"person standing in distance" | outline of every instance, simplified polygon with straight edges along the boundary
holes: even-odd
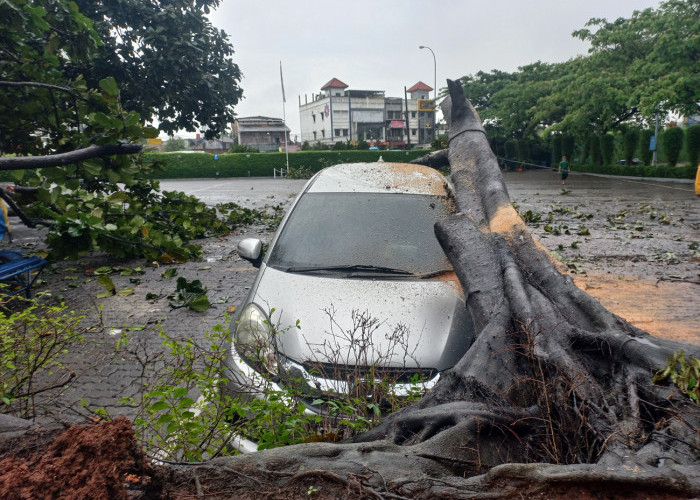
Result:
[[[568,161],[567,160],[566,156],[562,156],[562,160],[559,164],[559,168],[558,170],[561,174],[562,185],[565,185],[570,169],[570,166]]]

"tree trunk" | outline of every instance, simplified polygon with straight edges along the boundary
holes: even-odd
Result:
[[[543,487],[630,488],[650,494],[657,490],[679,495],[700,495],[700,434],[700,407],[672,386],[651,384],[653,373],[663,368],[667,358],[680,349],[698,358],[699,348],[654,338],[611,313],[562,274],[546,250],[533,239],[514,208],[476,112],[463,95],[460,83],[448,81],[450,96],[443,104],[443,112],[450,122],[449,161],[456,190],[458,213],[436,227],[437,235],[463,286],[477,333],[473,346],[421,401],[389,416],[377,427],[353,439],[353,443],[301,445],[212,461],[203,467],[173,471],[177,481],[208,482],[212,494],[219,483],[230,493],[236,483],[245,491],[295,491],[306,485],[341,485],[350,497],[399,498],[403,497],[482,498],[508,497],[516,487],[532,493]]]
[[[41,156],[0,157],[0,171],[21,170],[43,168],[68,165],[93,158],[115,155],[139,153],[143,147],[141,144],[109,144],[105,145],[91,145],[85,148],[63,153]]]

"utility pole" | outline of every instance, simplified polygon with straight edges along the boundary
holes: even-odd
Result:
[[[655,166],[657,165],[657,161],[658,139],[658,135],[659,117],[658,108],[656,111],[655,129],[654,136],[654,145],[653,150],[652,165]]]
[[[431,53],[433,57],[434,61],[434,96],[435,104],[437,101],[437,87],[436,66],[436,57],[434,52],[430,47],[421,45],[418,49],[428,49]]]
[[[411,149],[410,134],[409,112],[408,105],[407,94],[407,90],[405,86],[404,85],[405,105],[405,117],[406,127],[407,145],[407,149]]]

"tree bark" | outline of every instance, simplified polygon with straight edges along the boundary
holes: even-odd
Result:
[[[141,144],[110,144],[108,145],[92,145],[85,148],[64,153],[60,153],[52,155],[38,156],[0,157],[0,171],[21,170],[62,166],[98,157],[123,154],[132,154],[139,153],[143,147]]]
[[[567,488],[573,485],[629,487],[648,493],[659,491],[681,495],[700,495],[700,407],[672,386],[652,384],[651,377],[677,349],[698,358],[700,348],[655,338],[605,309],[560,272],[551,256],[530,234],[514,208],[477,113],[463,95],[460,83],[448,81],[450,95],[442,105],[450,124],[449,161],[456,190],[457,213],[436,227],[437,235],[462,284],[477,334],[473,345],[453,369],[443,374],[439,384],[417,403],[389,416],[378,426],[346,443],[301,445],[213,461],[196,472],[198,480],[260,488],[256,483],[289,489],[302,482],[341,484],[349,491],[375,498],[435,497],[448,498],[504,498],[514,494],[513,488],[522,487],[531,493],[555,486]],[[192,469],[178,469],[173,472],[178,481],[194,481]]]

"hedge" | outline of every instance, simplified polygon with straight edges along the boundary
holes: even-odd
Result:
[[[687,179],[694,179],[698,168],[690,165],[680,166],[673,166],[664,165],[660,166],[642,165],[609,165],[605,166],[591,165],[573,165],[571,170],[586,173],[595,173],[609,175],[640,177],[670,178]]]
[[[149,153],[144,154],[146,161],[161,161],[165,169],[154,174],[155,178],[161,179],[235,177],[258,177],[273,176],[274,170],[286,167],[286,153],[235,153],[219,154],[216,161],[211,153]],[[428,150],[390,151],[379,150],[367,151],[347,150],[349,151],[306,151],[289,153],[289,165],[293,168],[305,168],[315,172],[329,166],[342,163],[376,162],[380,156],[387,162],[406,162],[427,154]]]

